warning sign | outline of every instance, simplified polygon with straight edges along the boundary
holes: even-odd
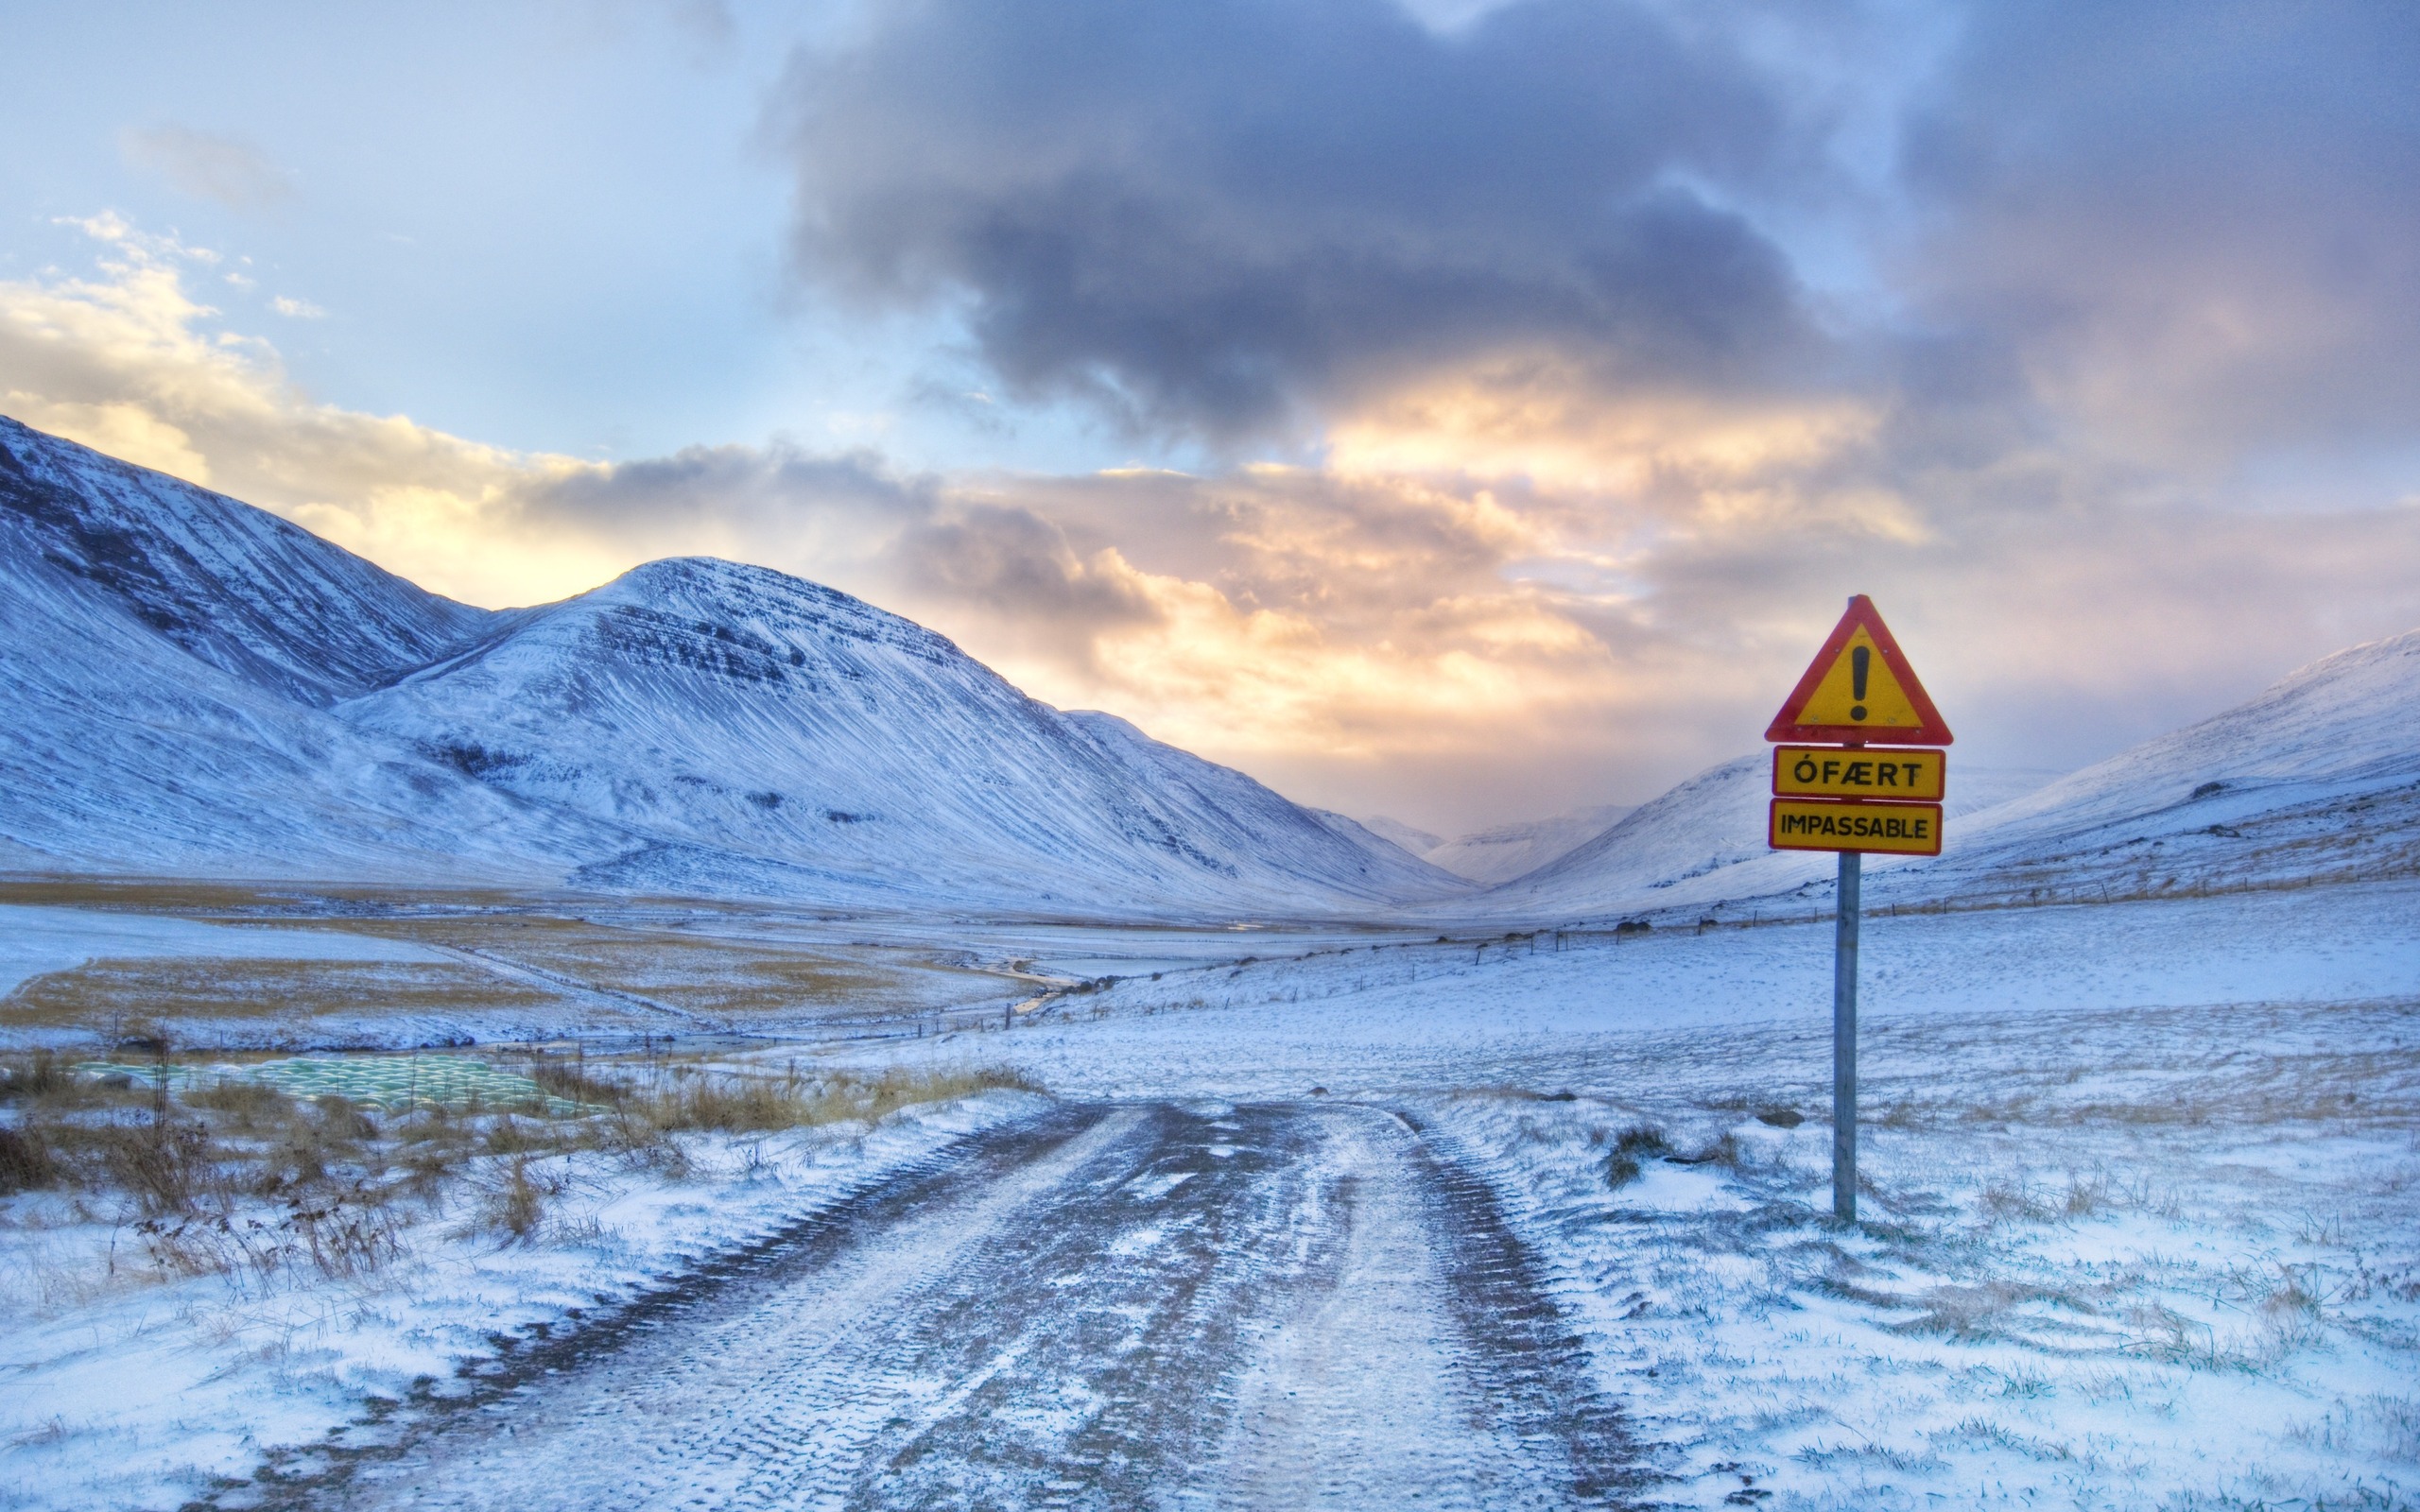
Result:
[[[1945,796],[1945,753],[1938,750],[1783,745],[1774,748],[1772,794],[1787,797],[1830,797],[1937,800]]]
[[[1768,741],[1885,741],[1915,746],[1947,746],[1954,739],[1868,596],[1852,597],[1848,609],[1766,732]]]
[[[1938,804],[1831,799],[1776,798],[1770,803],[1769,844],[1772,849],[1938,855],[1942,848],[1942,809]]]

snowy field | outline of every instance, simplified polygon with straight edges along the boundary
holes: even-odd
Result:
[[[291,960],[316,962],[425,962],[437,957],[412,943],[355,934],[297,929],[236,929],[173,917],[78,908],[0,904],[0,999],[32,977],[77,968],[95,959]]]
[[[544,1194],[543,1215],[519,1237],[500,1226],[507,1171],[492,1160],[452,1200],[408,1215],[391,1258],[353,1274],[324,1274],[296,1258],[201,1274],[177,1259],[182,1235],[95,1205],[39,1193],[8,1199],[0,1313],[9,1320],[0,1352],[0,1506],[71,1509],[178,1506],[223,1483],[247,1481],[266,1455],[312,1448],[358,1418],[465,1388],[457,1367],[561,1329],[713,1257],[758,1240],[877,1178],[894,1177],[966,1135],[1032,1112],[1046,1102],[1030,1093],[996,1091],[907,1109],[882,1121],[767,1136],[702,1135],[681,1141],[676,1170],[593,1153],[529,1160],[511,1173]],[[284,1234],[255,1239],[268,1251]]]
[[[611,1042],[673,1036],[912,1034],[938,1016],[989,1017],[1056,985],[1008,946],[979,939],[936,946],[933,936],[798,921],[768,911],[566,906],[560,901],[449,902],[392,892],[338,897],[210,888],[207,919],[147,911],[179,907],[175,890],[130,889],[109,906],[0,906],[0,1049],[55,1048],[92,1054],[131,1038],[162,1040],[187,1051],[399,1050],[572,1038]]]
[[[2391,1507],[2420,1501],[2420,885],[2388,884],[2132,903],[1873,919],[1865,930],[1865,1224],[1849,1233],[1828,1224],[1828,925],[1485,941],[1395,934],[934,928],[924,951],[1089,988],[1046,996],[1004,1033],[999,1010],[925,1037],[722,1043],[726,1061],[845,1068],[1013,1066],[1062,1104],[1374,1106],[1406,1113],[1435,1146],[1488,1178],[1646,1451],[1650,1501],[1682,1506]],[[146,1270],[130,1223],[52,1193],[5,1199],[9,1390],[0,1403],[0,1506],[170,1505],[276,1447],[304,1445],[510,1332],[593,1307],[1044,1102],[995,1091],[862,1125],[760,1139],[700,1138],[681,1173],[567,1160],[548,1225],[523,1242],[466,1223],[430,1224],[409,1258],[369,1276],[262,1285]],[[735,921],[721,914],[692,931],[835,954],[902,949],[913,927]]]
[[[1414,1110],[1492,1177],[1586,1330],[1607,1383],[1659,1445],[1672,1503],[1794,1506],[2390,1506],[2420,1498],[2420,887],[2389,885],[2168,902],[1876,919],[1865,929],[1865,1226],[1845,1235],[1828,1224],[1829,927],[1672,934],[1555,954],[1550,945],[1368,949],[1133,982],[1067,1005],[1070,1022],[1006,1037],[1014,1060],[1064,1096],[1350,1097]],[[1638,1150],[1639,1177],[1616,1189],[1606,1164],[1629,1130],[1651,1129],[1685,1165]]]

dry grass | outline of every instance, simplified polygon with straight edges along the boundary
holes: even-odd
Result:
[[[349,929],[472,954],[611,991],[630,993],[685,1012],[728,1021],[839,1010],[861,1014],[865,1003],[920,1002],[936,994],[946,1004],[990,999],[1000,983],[993,973],[935,964],[925,952],[867,946],[846,953],[726,937],[687,930],[613,925],[587,919],[526,913],[503,917],[401,917],[348,920]]]
[[[412,1211],[468,1212],[468,1230],[527,1245],[544,1233],[551,1202],[563,1193],[561,1156],[599,1155],[676,1177],[691,1168],[682,1137],[703,1132],[748,1135],[880,1119],[904,1108],[997,1088],[1039,1089],[1018,1073],[982,1070],[848,1075],[769,1074],[665,1057],[615,1062],[544,1060],[531,1068],[544,1086],[591,1108],[581,1116],[549,1116],[542,1110],[423,1108],[384,1121],[340,1096],[302,1099],[241,1079],[188,1087],[170,1092],[67,1074],[56,1057],[42,1052],[0,1062],[0,1194],[47,1187],[121,1211],[158,1275],[216,1274],[259,1288],[290,1275],[359,1276],[398,1255]]]
[[[859,1120],[873,1122],[911,1104],[942,1100],[993,1089],[1041,1090],[1020,1073],[996,1069],[913,1073],[889,1071],[870,1079],[851,1077],[802,1078],[794,1070],[780,1077],[704,1073],[680,1075],[678,1067],[644,1091],[626,1098],[616,1112],[626,1119],[637,1119],[660,1133],[702,1130],[728,1133],[755,1133]]]
[[[365,935],[457,954],[447,961],[387,962],[154,957],[100,960],[32,979],[0,1001],[0,1026],[37,1031],[73,1030],[114,1043],[160,1032],[187,1046],[211,1037],[210,1025],[256,1040],[262,1026],[294,1025],[282,1039],[324,1043],[318,1021],[407,1016],[442,1020],[501,1012],[576,1022],[613,1022],[663,1028],[669,1022],[648,1005],[717,1022],[919,1018],[996,999],[1000,975],[915,949],[866,945],[829,949],[649,926],[622,926],[552,913],[533,901],[512,910],[396,895],[367,902],[314,893],[171,885],[0,882],[0,900],[160,913],[211,922]]]
[[[1636,1125],[1616,1133],[1602,1128],[1592,1131],[1588,1143],[1594,1147],[1611,1146],[1603,1161],[1603,1172],[1607,1186],[1618,1190],[1635,1181],[1642,1173],[1644,1159],[1668,1156],[1672,1147],[1662,1128],[1650,1125]]]
[[[182,1044],[202,1038],[185,1025],[225,1022],[298,1021],[346,1013],[437,1015],[466,1010],[567,1008],[567,997],[469,965],[451,962],[359,962],[160,957],[98,961],[32,978],[0,1003],[0,1025],[21,1028],[78,1028],[113,1043],[164,1033]]]

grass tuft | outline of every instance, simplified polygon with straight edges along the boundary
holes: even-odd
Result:
[[[63,1173],[47,1147],[16,1129],[0,1127],[0,1195],[48,1186],[58,1181]]]

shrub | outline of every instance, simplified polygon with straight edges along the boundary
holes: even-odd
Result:
[[[25,1059],[5,1068],[5,1076],[0,1076],[0,1096],[10,1100],[53,1097],[70,1090],[73,1074],[61,1067],[53,1052],[40,1049]]]
[[[11,1128],[0,1127],[0,1195],[49,1185],[60,1178],[62,1171],[44,1143],[36,1135]]]
[[[1615,1153],[1623,1156],[1651,1155],[1658,1156],[1668,1154],[1670,1148],[1668,1142],[1662,1130],[1652,1125],[1639,1125],[1624,1130],[1615,1140]]]
[[[216,1184],[220,1156],[203,1126],[188,1123],[140,1127],[112,1126],[95,1132],[104,1170],[112,1183],[133,1194],[147,1212],[158,1214],[192,1212],[196,1199]]]
[[[526,1160],[515,1160],[506,1180],[492,1194],[484,1215],[489,1228],[507,1233],[514,1242],[527,1244],[537,1232],[544,1216],[545,1192],[529,1178]]]
[[[258,1081],[222,1080],[186,1090],[181,1099],[191,1107],[229,1115],[239,1128],[250,1129],[267,1121],[283,1119],[293,1111],[293,1099],[274,1087]]]

